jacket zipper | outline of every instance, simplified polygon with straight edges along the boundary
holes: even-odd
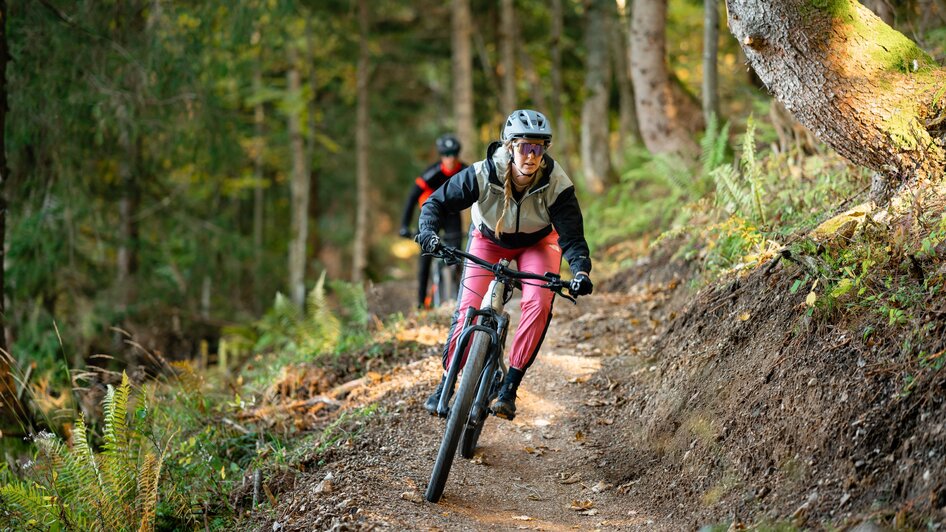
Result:
[[[517,205],[516,222],[516,233],[519,233],[520,225],[521,208],[522,204],[526,199],[543,190],[549,186],[548,184],[531,191],[525,195],[523,197],[519,202],[514,200]]]

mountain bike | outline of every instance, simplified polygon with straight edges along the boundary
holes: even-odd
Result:
[[[522,282],[539,281],[541,286],[574,303],[578,285],[576,281],[563,281],[558,274],[546,273],[542,275],[510,269],[507,259],[492,263],[452,247],[442,246],[439,252],[431,254],[451,264],[466,260],[492,273],[494,278],[490,283],[479,310],[471,307],[466,310],[455,353],[447,374],[437,411],[438,416],[447,418],[446,428],[425,495],[426,501],[439,502],[458,446],[464,458],[471,458],[490,411],[489,405],[497,396],[507,371],[503,354],[510,316],[504,309],[516,288],[522,289]],[[470,346],[459,387],[451,404],[452,391],[459,374],[466,346]]]

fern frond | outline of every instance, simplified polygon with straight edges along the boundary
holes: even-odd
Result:
[[[755,156],[755,146],[754,142],[755,124],[754,118],[750,115],[747,124],[747,129],[743,141],[743,152],[741,160],[744,173],[750,186],[750,192],[752,196],[755,215],[758,221],[764,226],[766,223],[765,215],[762,203],[763,187],[761,180],[761,170]]]
[[[59,520],[53,501],[53,497],[45,487],[31,482],[13,481],[0,487],[0,502],[5,511],[0,512],[0,524],[15,530],[26,529],[47,530],[52,528]]]
[[[368,325],[370,318],[370,314],[368,308],[367,300],[363,285],[356,283],[349,283],[342,281],[335,281],[329,284],[333,290],[337,294],[339,301],[339,305],[345,318],[345,325],[364,329]]]
[[[340,321],[331,310],[327,297],[325,288],[326,282],[326,272],[323,271],[316,284],[307,296],[307,314],[300,330],[304,340],[299,343],[306,345],[309,352],[316,352],[330,350],[338,343],[342,329]]]
[[[750,194],[741,187],[739,183],[740,176],[734,167],[729,165],[725,165],[717,168],[710,173],[716,187],[716,203],[731,213],[744,213],[751,212],[752,208],[752,200]]]
[[[136,510],[140,520],[139,532],[150,532],[154,530],[154,522],[156,510],[158,493],[158,483],[161,467],[161,459],[149,451],[145,456],[138,473],[137,495],[135,502]]]
[[[107,509],[111,512],[117,511],[123,513],[125,522],[130,522],[132,517],[130,506],[133,500],[136,481],[135,477],[136,467],[131,458],[129,431],[127,420],[127,410],[131,387],[127,374],[123,372],[121,383],[118,388],[109,387],[105,402],[104,437],[103,452],[101,456],[101,472],[104,490],[108,499]]]

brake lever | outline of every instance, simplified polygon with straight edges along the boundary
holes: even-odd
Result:
[[[577,302],[576,298],[570,295],[566,295],[563,291],[565,288],[565,286],[559,286],[554,292],[560,296],[561,297],[566,299],[570,301],[577,306]]]

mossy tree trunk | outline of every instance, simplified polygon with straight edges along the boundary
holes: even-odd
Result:
[[[774,95],[802,124],[852,162],[876,170],[882,178],[875,180],[874,200],[887,201],[900,185],[928,178],[940,179],[946,164],[942,143],[946,74],[933,59],[908,38],[891,28],[867,8],[853,0],[775,0],[767,3],[750,0],[727,0],[730,29],[741,44],[750,64]]]

